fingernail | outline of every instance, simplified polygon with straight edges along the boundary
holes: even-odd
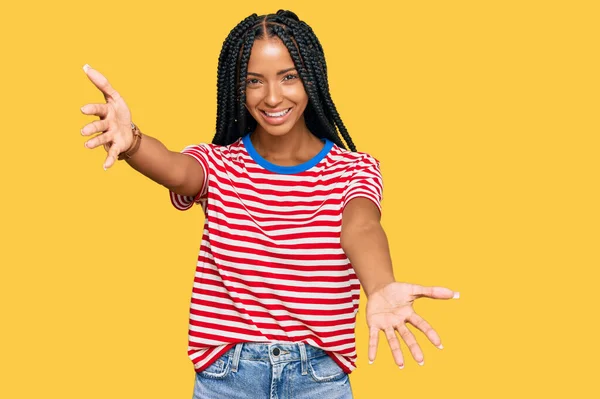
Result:
[[[442,349],[444,348],[442,344],[441,343],[438,347],[437,345],[437,348]]]
[[[404,364],[402,365],[401,366],[400,364],[399,369],[403,369],[404,368]]]
[[[87,73],[89,68],[91,68],[89,64],[85,64],[83,67],[84,72]]]
[[[104,165],[103,167],[106,172],[107,168],[106,165],[105,167]]]
[[[423,361],[419,363],[418,364],[418,365],[423,366],[424,365],[424,361]]]
[[[85,113],[84,108],[85,107],[81,107],[80,109],[82,113]]]
[[[460,298],[460,292],[454,292],[453,299],[457,299]]]
[[[373,364],[375,362],[373,361],[369,361],[369,364]]]

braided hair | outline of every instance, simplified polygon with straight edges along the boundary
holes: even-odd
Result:
[[[248,63],[253,44],[256,39],[278,37],[288,50],[302,81],[309,100],[304,115],[307,127],[316,137],[328,139],[343,148],[356,151],[354,144],[331,98],[327,76],[327,69],[323,49],[313,30],[292,11],[279,10],[276,14],[260,15],[253,14],[241,21],[229,34],[223,44],[218,60],[216,132],[212,144],[229,145],[256,128],[257,122],[246,109],[246,83]]]

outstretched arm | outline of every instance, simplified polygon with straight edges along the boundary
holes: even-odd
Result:
[[[362,197],[358,197],[349,201],[343,211],[342,220],[341,245],[352,265],[368,298],[374,292],[388,284],[395,281],[387,238],[385,233],[380,223],[380,212],[377,206],[369,199]]]
[[[86,65],[84,69],[89,79],[104,95],[106,103],[102,104],[86,104],[80,109],[85,115],[97,115],[101,120],[96,120],[86,125],[81,131],[82,136],[89,136],[97,133],[101,133],[85,142],[86,148],[93,149],[103,145],[108,154],[104,164],[105,169],[110,168],[115,162],[119,154],[125,152],[131,147],[133,140],[133,133],[131,129],[131,113],[123,98],[100,72]],[[194,196],[201,191],[204,180],[204,173],[200,164],[191,157],[182,153],[170,151],[158,140],[143,133],[139,148],[126,162],[139,172],[176,193],[187,196]]]
[[[369,344],[368,357],[371,364],[375,360],[379,338],[379,330],[384,331],[395,361],[399,368],[404,368],[404,358],[395,331],[399,333],[418,365],[424,365],[423,353],[413,334],[405,323],[410,323],[425,334],[432,344],[441,349],[443,348],[440,337],[427,321],[417,314],[413,308],[414,300],[423,297],[438,299],[458,298],[458,293],[443,287],[424,287],[420,285],[396,282],[394,277],[387,239],[380,222],[379,208],[371,200],[364,198],[355,198],[349,202],[343,212],[341,237],[342,247],[346,253],[364,289],[368,299],[366,310],[366,316],[369,329]]]

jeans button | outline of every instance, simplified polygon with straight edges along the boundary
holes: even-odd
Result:
[[[274,348],[272,352],[274,356],[278,356],[280,353],[280,349],[278,348]]]

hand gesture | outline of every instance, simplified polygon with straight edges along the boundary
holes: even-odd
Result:
[[[103,145],[108,154],[104,164],[104,169],[111,167],[117,159],[119,154],[129,149],[133,141],[133,135],[131,121],[131,113],[124,100],[101,73],[86,64],[83,68],[91,82],[103,93],[106,103],[104,104],[86,104],[80,109],[84,114],[100,116],[100,120],[94,121],[83,127],[80,134],[87,136],[97,133],[102,133],[85,142],[85,147],[92,149],[97,147]]]
[[[459,298],[459,293],[443,287],[426,287],[407,283],[393,282],[376,291],[369,296],[366,309],[366,316],[369,329],[369,344],[368,357],[371,364],[375,360],[379,338],[379,331],[383,330],[386,336],[396,363],[400,369],[404,368],[404,358],[395,331],[400,334],[410,351],[413,357],[420,365],[424,365],[423,353],[414,336],[405,323],[408,322],[423,332],[436,347],[443,349],[440,338],[434,329],[420,316],[413,310],[413,303],[416,298],[426,297],[436,299],[444,299]]]

